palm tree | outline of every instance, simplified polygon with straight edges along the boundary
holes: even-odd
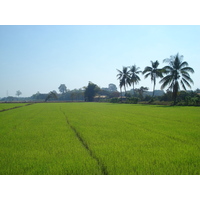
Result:
[[[159,62],[156,60],[155,62],[151,61],[151,66],[152,64],[151,68],[150,66],[145,67],[144,71],[141,73],[145,74],[144,78],[146,78],[150,76],[151,78],[152,83],[153,81],[153,91],[152,98],[154,95],[155,88],[156,82],[156,78],[160,78],[158,77],[162,78],[163,77],[162,73],[162,69],[158,69]]]
[[[119,82],[120,80],[120,85],[119,85],[120,87],[120,91],[123,86],[124,86],[125,94],[126,92],[126,87],[127,85],[131,85],[131,81],[130,74],[128,70],[128,67],[123,67],[122,71],[121,71],[117,69],[117,71],[120,73],[118,74],[117,74]]]
[[[140,79],[141,78],[137,75],[140,73],[141,73],[143,72],[138,70],[141,68],[137,67],[135,66],[137,65],[132,65],[134,66],[128,67],[130,68],[129,72],[131,77],[130,76],[131,80],[130,78],[132,85],[133,83],[133,93],[134,91],[134,84],[135,84],[139,83]]]
[[[162,83],[161,88],[162,89],[164,89],[168,84],[169,86],[169,90],[172,90],[172,95],[174,100],[174,104],[175,106],[176,102],[178,90],[180,90],[180,85],[182,86],[185,91],[187,85],[190,89],[191,87],[190,83],[193,83],[193,81],[190,77],[189,72],[194,73],[194,70],[190,67],[189,67],[187,62],[185,61],[183,61],[183,56],[180,56],[178,53],[174,56],[170,56],[170,58],[165,59],[162,61],[169,64],[163,68],[164,72],[167,75],[159,82]]]

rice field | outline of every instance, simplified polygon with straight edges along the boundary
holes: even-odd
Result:
[[[179,107],[125,104],[95,103],[38,103],[31,105],[5,111],[0,113],[0,174],[25,174],[46,175],[50,174],[63,175],[168,175],[200,175],[200,107]]]
[[[21,107],[26,105],[29,103],[0,103],[0,112],[6,110],[18,107]]]

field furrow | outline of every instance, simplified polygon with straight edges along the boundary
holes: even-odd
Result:
[[[1,121],[0,134],[1,139],[0,142],[0,174],[61,174],[65,175],[78,174],[102,174],[98,164],[93,160],[74,135],[74,133],[66,123],[64,116],[60,114],[59,108],[51,105],[36,104],[32,106],[14,110],[0,114]]]
[[[200,107],[172,107],[117,104],[99,103],[40,103],[32,105],[0,113],[0,174],[102,174],[115,175],[122,174],[126,175],[147,174],[172,174],[177,175],[181,174],[200,175],[200,150],[199,146],[200,140]]]
[[[65,116],[67,125],[68,125],[75,134],[75,135],[83,146],[88,152],[91,157],[96,161],[101,169],[103,175],[108,175],[107,169],[106,168],[103,163],[101,163],[97,156],[94,153],[90,148],[87,143],[82,137],[80,133],[76,130],[76,128],[71,125],[69,121],[67,115],[66,117],[65,111],[64,113],[61,109],[61,111],[64,115]]]
[[[85,141],[91,145],[89,146],[107,168],[109,174],[199,174],[198,170],[196,166],[199,161],[200,152],[198,147],[199,137],[198,129],[193,128],[193,125],[199,126],[199,114],[198,116],[199,110],[185,119],[183,114],[194,108],[180,108],[180,113],[176,112],[169,106],[167,111],[166,108],[150,106],[146,107],[138,105],[121,105],[99,104],[90,104],[69,106],[67,104],[65,108],[72,123],[81,134]],[[174,121],[174,116],[179,118],[179,120]],[[189,124],[184,121],[193,121],[193,123]],[[169,117],[166,123],[167,114]],[[182,119],[183,124],[179,125]]]
[[[26,106],[31,105],[33,104],[27,103],[0,103],[0,112],[2,112],[14,109],[20,108]]]

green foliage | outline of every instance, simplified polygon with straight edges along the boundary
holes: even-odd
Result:
[[[148,88],[146,87],[141,86],[140,88],[136,89],[135,88],[135,93],[139,95],[138,96],[142,101],[144,98],[144,92],[148,90]]]
[[[139,100],[139,98],[135,97],[129,97],[128,99],[127,97],[127,102],[133,104],[137,104]]]
[[[61,84],[58,88],[61,93],[63,94],[67,92],[67,86],[66,88],[65,84]]]
[[[134,85],[139,83],[140,79],[141,80],[139,76],[140,72],[141,73],[143,72],[138,70],[141,68],[137,67],[135,66],[137,65],[134,65],[130,67],[129,66],[130,70],[129,70],[132,86],[133,84],[133,91],[134,89]]]
[[[50,92],[46,98],[45,101],[46,102],[50,99],[58,99],[58,98],[55,92]]]
[[[151,61],[151,67],[147,66],[142,73],[145,74],[144,78],[146,78],[150,76],[151,78],[152,83],[153,81],[153,91],[152,98],[154,95],[155,88],[156,82],[156,78],[162,78],[163,76],[162,72],[164,71],[162,69],[158,69],[159,62],[156,60],[155,62]]]
[[[179,107],[142,105],[99,103],[39,103],[0,113],[0,138],[0,174],[111,174],[182,174],[199,175],[200,155],[199,146],[200,140],[199,125],[200,127],[199,116],[200,107]]]
[[[110,103],[119,103],[120,101],[120,99],[116,97],[110,99]]]
[[[16,95],[19,97],[22,93],[19,89],[17,92],[16,90]]]
[[[172,90],[172,94],[174,101],[174,106],[177,102],[177,98],[178,92],[180,90],[180,86],[182,86],[183,89],[186,90],[186,86],[190,88],[191,88],[190,82],[191,83],[193,83],[193,81],[190,77],[190,74],[188,73],[194,73],[194,70],[190,67],[189,67],[187,62],[185,61],[183,61],[183,56],[180,56],[178,53],[174,56],[169,57],[171,58],[164,59],[163,63],[164,62],[168,64],[168,65],[163,68],[163,70],[166,75],[160,82],[161,84],[162,82],[161,89],[163,89],[167,86],[169,86],[168,90]]]
[[[85,88],[84,97],[85,95],[85,100],[89,102],[90,102],[94,101],[94,97],[98,92],[99,90],[100,92],[100,88],[95,84],[91,82],[89,82],[87,87]]]
[[[128,71],[128,67],[123,67],[122,71],[121,71],[117,69],[118,73],[117,76],[120,83],[119,85],[120,87],[120,91],[123,86],[126,94],[126,86],[131,85],[131,75],[129,69]]]
[[[1,120],[0,128],[1,132],[0,133],[0,174],[17,174],[21,175],[25,174],[33,174],[37,175],[42,174],[62,175],[79,174],[102,174],[96,160],[95,160],[89,155],[87,150],[84,148],[75,135],[73,130],[69,126],[66,121],[66,118],[62,110],[62,104],[42,103],[32,105],[0,113],[0,122]]]
[[[200,124],[198,119],[199,112],[199,108],[189,107],[164,107],[141,105],[117,104],[77,104],[72,106],[70,105],[66,107],[66,113],[68,113],[70,123],[72,124],[81,135],[85,142],[87,141],[88,146],[105,166],[109,174],[200,174],[198,167],[200,163],[199,158],[200,153],[198,148],[199,138],[199,132],[198,128]],[[87,114],[87,118],[83,117]]]
[[[20,107],[27,105],[27,103],[0,103],[0,111],[1,111],[13,108]]]

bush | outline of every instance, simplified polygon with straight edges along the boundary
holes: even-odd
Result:
[[[110,99],[110,103],[119,103],[120,101],[120,99],[116,97]]]
[[[136,104],[138,103],[139,99],[140,98],[135,97],[131,97],[127,99],[127,103]]]

